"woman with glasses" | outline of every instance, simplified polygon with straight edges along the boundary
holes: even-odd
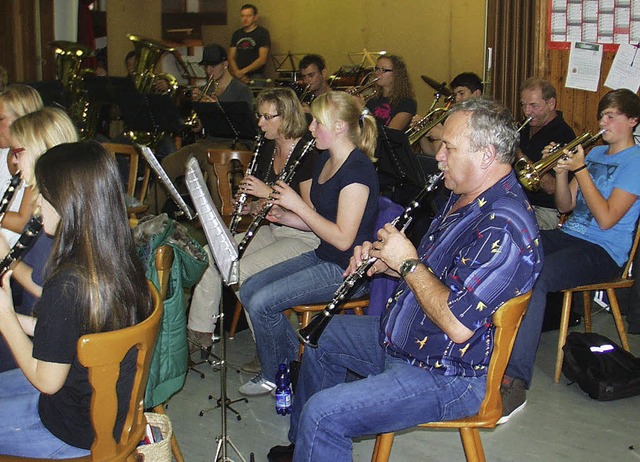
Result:
[[[327,302],[341,283],[354,247],[372,236],[377,210],[379,185],[372,161],[377,137],[376,120],[364,109],[360,100],[343,92],[328,92],[315,99],[311,106],[313,118],[310,128],[320,151],[312,176],[309,203],[289,186],[277,181],[269,198],[274,204],[268,219],[275,223],[313,232],[319,237],[321,242],[317,249],[281,263],[254,275],[245,281],[240,290],[240,297],[253,326],[262,372],[239,388],[239,392],[249,396],[269,393],[275,389],[274,377],[280,363],[286,363],[297,358],[299,342],[284,312],[296,305]],[[352,296],[357,297],[363,294],[367,288],[360,287]]]
[[[263,133],[264,141],[257,155],[255,172],[242,180],[240,192],[246,193],[249,201],[242,213],[256,213],[264,206],[272,191],[272,186],[280,174],[298,159],[311,139],[305,114],[295,92],[288,88],[270,88],[262,91],[257,98],[257,123]],[[239,288],[248,277],[273,265],[313,250],[319,245],[319,239],[313,232],[273,224],[259,227],[239,263]],[[193,344],[208,349],[211,345],[215,321],[213,317],[218,311],[221,289],[221,278],[215,267],[210,266],[194,290],[188,324]],[[291,188],[309,205],[312,173],[317,152],[315,148],[310,148],[302,159],[290,184]],[[255,373],[260,372],[259,363],[255,360],[242,367],[246,372]],[[235,239],[241,240],[245,234],[238,234]]]
[[[387,127],[402,131],[406,130],[417,110],[417,105],[411,83],[408,76],[406,66],[401,57],[394,55],[383,55],[378,58],[375,69],[376,85],[378,91],[375,96],[367,101],[366,105],[378,121]]]
[[[503,381],[503,422],[525,406],[525,390],[531,385],[535,357],[543,321],[547,294],[582,285],[607,281],[619,277],[628,259],[640,212],[640,178],[637,173],[640,169],[640,146],[634,144],[633,132],[640,120],[640,98],[630,90],[620,89],[607,93],[600,101],[598,107],[599,126],[604,132],[601,139],[607,144],[595,147],[586,155],[580,146],[575,153],[566,152],[554,169],[556,174],[555,199],[558,210],[562,213],[572,213],[561,229],[541,231],[541,244],[544,251],[544,266],[534,286],[531,301],[522,322]]]

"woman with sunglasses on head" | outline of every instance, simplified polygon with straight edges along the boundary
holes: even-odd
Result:
[[[291,167],[303,152],[311,139],[304,111],[295,93],[290,88],[270,88],[262,91],[257,98],[257,113],[258,125],[264,135],[264,142],[257,154],[255,171],[243,179],[239,192],[246,194],[249,201],[242,213],[256,212],[264,205],[272,191],[271,186],[282,172]],[[273,265],[313,250],[319,245],[320,241],[314,233],[276,224],[259,227],[239,263],[239,281],[235,289],[239,288],[248,277]],[[188,327],[194,344],[206,349],[210,347],[215,323],[213,316],[218,312],[221,289],[221,277],[214,266],[209,266],[194,291],[190,310]],[[305,154],[297,168],[290,185],[303,200],[310,205],[311,178],[317,153],[316,148],[311,148]],[[254,373],[259,372],[259,363],[255,360],[243,366],[243,370]],[[236,239],[241,240],[245,234],[237,234]]]
[[[274,205],[268,218],[271,222],[314,232],[321,240],[317,249],[269,268],[247,279],[240,289],[240,298],[253,325],[258,355],[263,371],[238,389],[240,393],[251,396],[269,393],[275,388],[273,378],[280,363],[287,363],[297,358],[299,342],[284,312],[295,305],[325,302],[330,299],[343,280],[343,275],[354,247],[372,236],[378,206],[378,179],[372,162],[377,136],[376,122],[358,99],[343,92],[328,92],[315,99],[311,107],[313,118],[310,129],[321,152],[315,165],[310,192],[311,204],[307,202],[290,187],[278,181],[269,197]],[[359,288],[353,297],[361,296],[367,288]]]
[[[0,331],[7,341],[21,369],[0,373],[0,407],[7,417],[0,424],[0,453],[30,457],[62,458],[88,455],[94,436],[89,414],[92,391],[87,370],[78,363],[77,342],[82,335],[123,329],[143,321],[152,312],[152,303],[142,265],[136,253],[127,218],[123,188],[115,160],[96,141],[57,145],[39,158],[35,166],[35,178],[40,194],[38,201],[42,216],[44,232],[55,237],[41,299],[35,307],[37,318],[18,315],[14,312],[9,285],[10,272],[3,279],[0,294]],[[124,359],[117,385],[119,406],[114,433],[120,435],[128,409],[127,405],[135,370],[136,354],[133,348]]]
[[[18,170],[15,160],[15,154],[11,149],[10,127],[16,119],[42,108],[43,102],[38,92],[32,87],[25,85],[9,85],[0,95],[0,196],[6,191],[10,183],[11,178]],[[35,197],[30,189],[26,188],[24,180],[14,192],[12,200],[0,224],[0,233],[12,247],[18,239],[20,234],[33,212],[33,201]]]
[[[366,105],[377,120],[385,126],[401,131],[406,130],[417,110],[417,105],[411,83],[408,76],[406,66],[401,57],[394,55],[383,55],[378,58],[375,69],[376,87],[378,91],[375,96],[368,100]]]

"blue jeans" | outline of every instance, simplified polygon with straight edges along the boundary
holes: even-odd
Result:
[[[40,393],[27,379],[20,369],[15,369],[0,374],[0,407],[3,417],[0,421],[0,454],[27,457],[34,457],[56,459],[63,459],[88,455],[90,451],[68,445],[50,433],[40,420],[38,409],[38,404]]]
[[[379,318],[370,316],[336,316],[331,321],[321,337],[317,349],[305,348],[293,405],[289,438],[295,445],[294,461],[352,461],[352,438],[384,432],[393,432],[425,422],[459,418],[477,413],[485,394],[486,377],[470,378],[442,375],[410,365],[405,360],[388,355],[379,343]],[[354,382],[344,383],[348,370],[366,378]]]
[[[300,342],[283,312],[292,307],[303,304],[328,302],[342,282],[344,269],[334,263],[325,261],[317,257],[314,250],[273,266],[250,277],[241,286],[239,295],[253,326],[257,350],[264,376],[268,380],[273,382],[278,365],[297,359]],[[354,289],[353,297],[363,296],[367,290],[367,284],[363,283]]]
[[[532,380],[534,364],[544,318],[547,294],[582,285],[610,280],[620,275],[622,270],[604,249],[597,245],[572,236],[559,230],[552,230],[540,232],[544,256],[543,268],[533,287],[532,296],[528,307],[519,329],[505,375],[523,380],[528,388]]]

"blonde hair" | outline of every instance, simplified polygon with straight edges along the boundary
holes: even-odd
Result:
[[[285,87],[278,87],[274,88],[269,88],[264,90],[259,93],[256,99],[256,109],[262,105],[271,103],[275,105],[276,111],[282,119],[282,124],[280,128],[280,133],[286,138],[291,139],[301,137],[307,133],[308,129],[308,125],[303,108],[296,94],[292,89]]]
[[[7,111],[16,119],[30,113],[38,110],[43,107],[43,102],[39,93],[33,88],[27,85],[15,84],[7,87],[0,95],[0,102],[4,103],[5,109]]]
[[[78,134],[75,125],[63,110],[51,107],[45,107],[41,109],[23,116],[16,120],[10,127],[10,133],[15,147],[19,146],[25,150],[22,155],[28,155],[32,171],[38,158],[49,149],[60,144],[78,141]],[[35,178],[24,178],[28,186],[35,186]]]
[[[326,126],[330,126],[337,121],[342,121],[347,124],[349,137],[354,144],[359,148],[374,162],[378,133],[376,120],[369,112],[358,98],[341,91],[331,91],[317,97],[313,102],[311,106],[311,110],[314,117],[322,124]]]

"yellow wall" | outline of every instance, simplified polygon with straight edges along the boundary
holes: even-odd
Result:
[[[433,90],[422,81],[420,75],[425,74],[439,81],[449,81],[460,72],[473,71],[483,77],[485,2],[481,0],[362,0],[356,1],[334,0],[261,0],[255,2],[259,9],[260,23],[271,31],[272,51],[276,53],[319,53],[326,59],[329,72],[334,72],[342,66],[350,64],[347,52],[376,51],[384,50],[404,57],[416,94],[420,111],[425,112],[433,98]],[[210,26],[203,28],[204,44],[217,42],[224,46],[228,46],[232,31],[240,27],[239,8],[246,0],[227,0],[228,24],[224,26]]]

